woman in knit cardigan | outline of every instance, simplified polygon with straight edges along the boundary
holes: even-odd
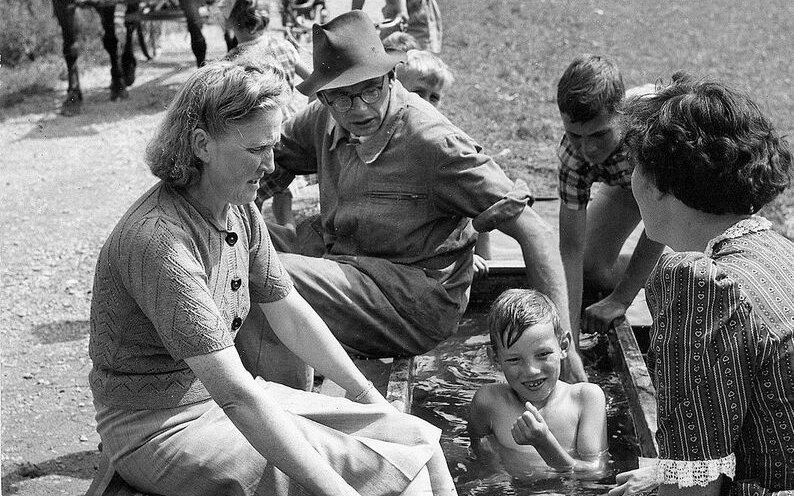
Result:
[[[96,411],[97,428],[105,451],[118,474],[139,490],[165,495],[261,495],[456,494],[438,442],[441,431],[421,420],[395,411],[359,371],[319,317],[295,290],[289,277],[281,265],[254,201],[260,178],[273,171],[273,149],[279,142],[286,83],[283,72],[274,64],[262,65],[241,61],[212,63],[198,70],[177,93],[146,153],[148,165],[161,181],[139,198],[121,219],[102,248],[96,270],[91,311],[90,355],[93,363],[90,378]],[[300,391],[254,377],[243,367],[233,341],[252,304],[259,304],[281,340],[299,357],[348,391],[353,401]]]

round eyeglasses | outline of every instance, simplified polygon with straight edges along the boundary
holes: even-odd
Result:
[[[384,83],[384,79],[381,79],[380,87],[372,86],[367,87],[358,93],[350,94],[341,94],[338,96],[329,96],[327,93],[323,92],[322,96],[326,103],[331,106],[335,110],[341,113],[347,112],[352,108],[354,99],[358,97],[366,104],[372,104],[376,102],[380,99]]]

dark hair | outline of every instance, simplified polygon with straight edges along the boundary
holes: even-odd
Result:
[[[567,68],[559,80],[557,87],[557,100],[559,111],[565,114],[574,122],[583,122],[594,118],[603,112],[610,114],[616,111],[625,94],[625,88],[621,74],[616,65],[601,56],[585,54],[575,59]]]
[[[270,20],[268,11],[260,5],[259,0],[236,0],[229,14],[228,25],[253,33],[263,30],[268,26]]]
[[[498,343],[505,348],[512,346],[522,335],[525,330],[534,325],[546,322],[551,322],[558,340],[564,336],[564,331],[561,326],[559,314],[555,305],[545,294],[533,289],[511,289],[503,292],[495,301],[492,306],[487,319],[491,345],[497,354],[499,349]]]
[[[752,214],[779,195],[790,183],[791,153],[787,142],[779,136],[757,106],[749,97],[715,81],[704,79],[696,80],[684,72],[673,74],[671,83],[665,87],[659,86],[655,94],[627,101],[623,110],[625,134],[630,158],[661,192],[671,194],[691,208],[713,214]]]

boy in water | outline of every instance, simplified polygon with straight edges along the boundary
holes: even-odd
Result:
[[[557,309],[548,297],[534,289],[510,289],[501,294],[494,303],[488,318],[491,344],[497,361],[508,383],[487,384],[478,390],[472,401],[468,425],[472,449],[477,457],[491,463],[498,455],[510,475],[523,475],[529,471],[524,467],[548,467],[558,471],[594,472],[602,469],[607,448],[605,395],[599,386],[589,383],[569,384],[559,380],[561,363],[572,343],[571,333],[562,330]]]

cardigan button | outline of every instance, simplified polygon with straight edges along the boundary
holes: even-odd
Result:
[[[225,239],[228,245],[233,246],[235,245],[238,239],[237,233],[231,232],[227,233],[227,234]]]
[[[237,278],[238,279],[233,279],[231,282],[231,289],[232,291],[236,291],[240,288],[242,283],[241,279]]]
[[[239,317],[235,317],[232,322],[231,326],[231,330],[234,331],[238,330],[241,327],[242,323],[242,319]]]

